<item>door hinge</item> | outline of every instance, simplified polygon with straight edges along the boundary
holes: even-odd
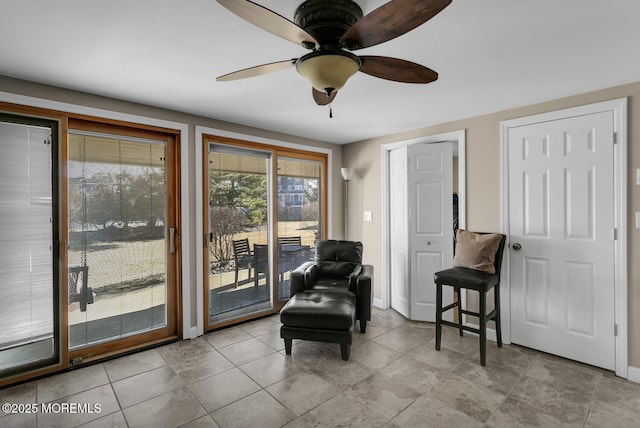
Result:
[[[618,143],[617,132],[614,132],[613,135],[613,144],[617,144]]]
[[[616,241],[617,241],[617,228],[614,228],[613,231],[613,240]]]
[[[614,336],[617,337],[618,335],[618,325],[616,324],[614,324]]]

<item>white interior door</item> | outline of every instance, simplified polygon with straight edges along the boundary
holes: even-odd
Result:
[[[451,266],[453,258],[453,193],[452,188],[453,152],[451,142],[408,145],[408,187],[409,227],[410,275],[410,318],[414,320],[435,321],[436,294],[432,275],[438,271]],[[450,302],[452,298],[451,287],[445,287],[444,302]]]
[[[614,120],[612,110],[510,128],[508,132],[510,260],[511,312],[511,342],[608,369],[615,369],[614,304]]]
[[[406,317],[410,319],[409,306],[410,297],[409,290],[409,240],[407,194],[407,167],[408,163],[407,152],[407,146],[393,150],[389,152],[390,228],[390,250],[391,264],[390,268],[391,278],[391,307]]]

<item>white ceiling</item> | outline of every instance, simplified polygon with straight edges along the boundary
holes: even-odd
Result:
[[[383,44],[357,51],[361,55],[386,55],[420,63],[439,72],[439,80],[429,85],[400,84],[358,73],[348,81],[333,103],[334,118],[330,119],[327,108],[318,107],[311,98],[311,85],[292,69],[250,79],[217,83],[214,77],[243,68],[302,56],[306,50],[260,29],[240,19],[213,0],[120,0],[98,1],[76,0],[0,0],[0,74],[9,76],[329,142],[342,144],[586,92],[640,80],[640,0],[456,0],[431,20],[411,32]],[[254,0],[290,19],[301,0]],[[357,0],[366,15],[386,0]]]

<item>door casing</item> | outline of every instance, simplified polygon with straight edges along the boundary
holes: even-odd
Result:
[[[502,158],[500,192],[501,231],[509,237],[509,183],[508,136],[510,128],[539,122],[556,120],[577,115],[583,115],[606,111],[613,111],[615,136],[614,155],[614,176],[615,200],[614,205],[615,217],[614,221],[617,232],[617,238],[615,242],[615,321],[617,328],[617,335],[615,339],[615,372],[618,377],[628,378],[628,370],[627,289],[627,164],[627,98],[617,99],[510,120],[501,122],[501,150]],[[501,302],[502,312],[502,338],[504,343],[511,343],[510,270],[510,255],[507,249],[503,265]]]

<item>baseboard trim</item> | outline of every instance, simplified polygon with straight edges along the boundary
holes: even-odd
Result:
[[[640,368],[629,366],[628,368],[627,377],[628,375],[627,380],[637,383],[640,383]]]
[[[373,306],[380,309],[385,309],[383,304],[382,299],[373,298]]]

